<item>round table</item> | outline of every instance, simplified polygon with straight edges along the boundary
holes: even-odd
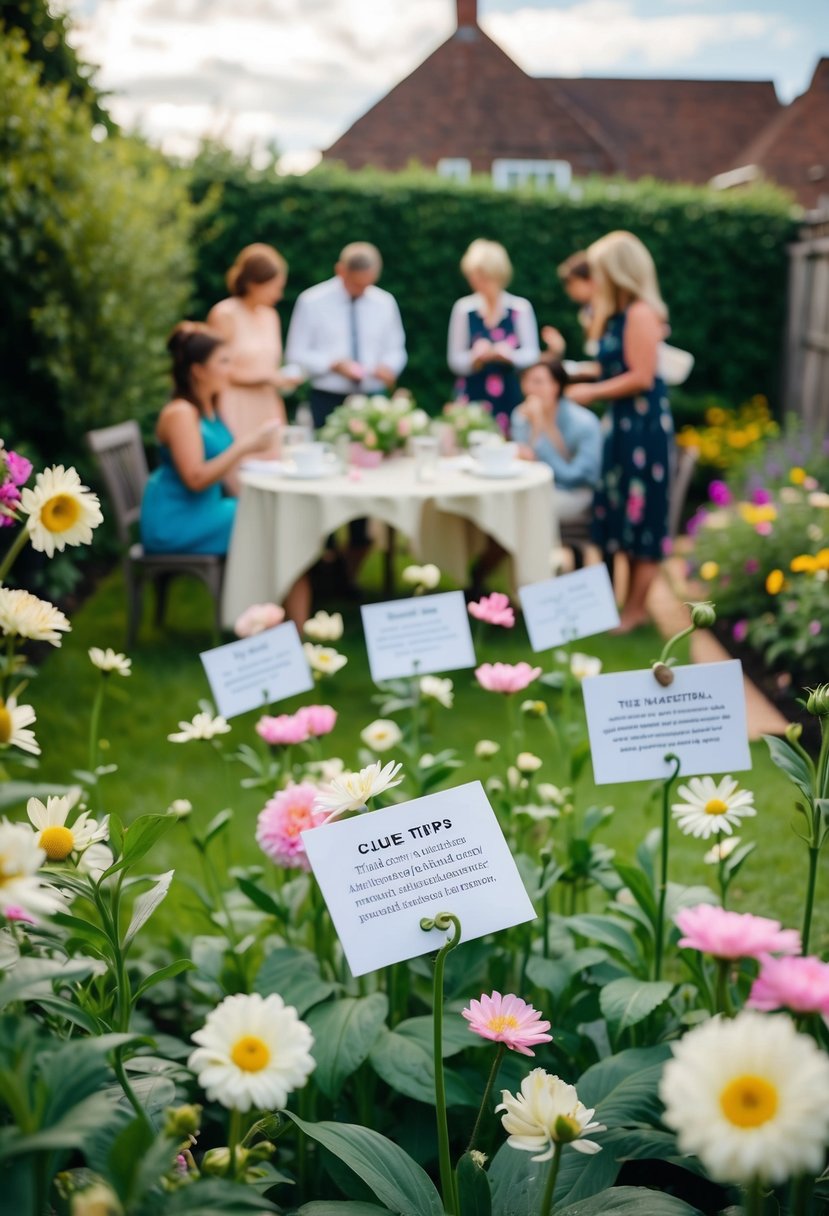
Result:
[[[416,560],[433,562],[461,586],[466,583],[470,559],[480,550],[486,534],[498,541],[510,556],[512,584],[516,587],[550,577],[553,547],[558,543],[558,529],[554,514],[551,470],[543,463],[523,462],[514,477],[498,479],[475,474],[463,457],[439,462],[432,481],[419,480],[414,459],[390,458],[374,469],[360,469],[316,479],[298,479],[278,462],[250,462],[240,473],[241,489],[225,573],[222,616],[228,628],[251,603],[281,602],[297,578],[314,564],[329,535],[350,520],[363,517],[380,520],[407,537]]]

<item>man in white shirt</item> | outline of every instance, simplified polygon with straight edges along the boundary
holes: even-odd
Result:
[[[286,345],[286,363],[301,365],[311,382],[310,403],[315,428],[321,426],[331,411],[353,393],[384,393],[394,386],[407,361],[404,332],[398,306],[392,295],[375,285],[382,270],[382,258],[376,247],[367,242],[348,244],[341,252],[333,278],[306,290],[298,297],[291,320]]]

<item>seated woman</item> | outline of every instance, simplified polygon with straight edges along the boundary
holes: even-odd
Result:
[[[534,311],[528,300],[508,293],[505,289],[512,276],[512,266],[506,249],[496,242],[480,239],[472,242],[461,261],[461,269],[474,293],[457,301],[453,307],[450,319],[448,341],[448,364],[458,377],[455,387],[455,398],[489,402],[496,417],[506,431],[511,412],[521,399],[517,371],[537,361],[539,354],[538,330]]]
[[[205,325],[184,321],[175,328],[167,344],[173,360],[174,397],[162,410],[155,430],[160,449],[160,464],[147,481],[142,502],[140,524],[142,542],[146,553],[226,554],[236,513],[236,499],[224,493],[222,483],[249,454],[269,448],[279,423],[267,422],[242,439],[235,440],[216,413],[216,399],[228,382],[231,362],[224,340]],[[292,588],[285,604],[287,616],[303,624],[310,606],[310,591],[305,577]]]
[[[523,459],[544,461],[554,473],[554,498],[557,517],[561,520],[571,520],[591,508],[594,489],[600,478],[602,445],[600,424],[596,415],[562,395],[568,383],[568,377],[559,361],[542,360],[524,371],[520,382],[525,399],[512,413],[512,437],[520,445],[519,454]]]

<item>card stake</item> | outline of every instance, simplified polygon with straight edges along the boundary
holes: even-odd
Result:
[[[681,776],[723,773],[751,769],[751,758],[747,735],[745,696],[741,663],[735,660],[672,668],[674,680],[667,688],[659,685],[651,669],[587,677],[582,683],[595,782],[599,784],[666,778],[672,769],[663,757],[670,752],[679,758]]]
[[[304,653],[299,635],[294,622],[286,622],[249,638],[243,639],[203,652],[201,658],[219,714],[228,718],[311,689],[315,684]]]
[[[420,919],[451,911],[461,922],[464,942],[534,919],[536,915],[509,848],[480,782],[474,782],[302,832],[303,843],[354,977],[437,950],[446,938],[440,930],[423,931]]]
[[[361,611],[372,678],[374,682],[472,667],[476,661],[465,600],[462,591],[426,595],[362,606]]]
[[[532,649],[538,652],[615,628],[619,623],[619,616],[607,567],[602,563],[546,580],[521,587],[518,592]]]

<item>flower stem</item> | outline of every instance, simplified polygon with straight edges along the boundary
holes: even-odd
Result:
[[[459,944],[461,937],[461,925],[459,919],[451,913],[440,912],[433,918],[422,918],[419,925],[425,932],[435,928],[445,931],[451,928],[453,932],[438,952],[436,959],[433,986],[433,1046],[435,1085],[435,1099],[440,1181],[444,1208],[448,1216],[458,1216],[458,1201],[455,1186],[455,1178],[451,1161],[443,1064],[442,1042],[445,964],[448,953]]]
[[[803,924],[801,936],[802,944],[802,955],[808,954],[815,894],[820,846],[809,845],[809,862]],[[813,813],[816,817],[820,814],[816,807]]]
[[[789,1203],[789,1210],[792,1216],[808,1216],[810,1211],[813,1183],[812,1177],[807,1174],[801,1174],[791,1181]]]
[[[466,1152],[470,1152],[475,1148],[485,1114],[488,1112],[491,1095],[498,1072],[506,1049],[506,1043],[500,1042],[496,1052],[471,1137]]]
[[[28,541],[30,537],[27,525],[23,525],[20,529],[1,562],[0,563],[0,584],[3,584],[11,568],[22,550]]]
[[[731,960],[720,958],[717,960],[716,1003],[716,1012],[721,1013],[730,1018],[733,1017],[734,1011],[731,1003],[728,980]]]
[[[759,1178],[755,1178],[744,1188],[744,1195],[743,1210],[744,1216],[763,1216],[765,1208],[765,1201],[762,1183]]]
[[[673,770],[663,783],[662,801],[661,855],[657,919],[655,930],[654,979],[658,981],[661,977],[664,942],[664,925],[668,878],[670,807],[670,791],[680,771],[680,760],[675,754],[669,753],[664,757],[666,762],[673,765]]]
[[[562,1145],[557,1142],[553,1146],[554,1150],[540,1209],[540,1216],[552,1216],[554,1192],[561,1161]]]
[[[237,1154],[241,1139],[241,1114],[235,1107],[231,1112],[229,1128],[229,1157],[227,1173],[227,1177],[235,1180],[237,1173]]]
[[[154,1136],[154,1130],[147,1114],[138,1099],[128,1080],[123,1061],[123,1048],[117,1048],[114,1054],[113,1068],[123,1092],[139,1118]]]

